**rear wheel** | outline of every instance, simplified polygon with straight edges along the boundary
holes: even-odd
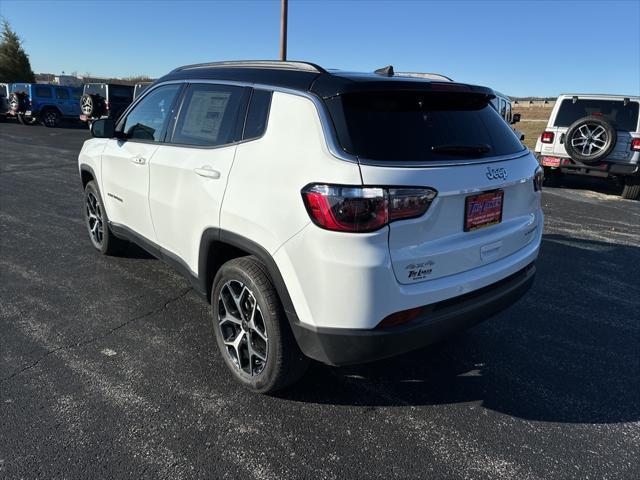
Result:
[[[92,244],[98,250],[105,255],[116,255],[121,254],[128,245],[127,242],[116,237],[109,228],[108,221],[100,195],[94,181],[89,181],[85,188],[85,200],[84,204],[85,216],[85,220]]]
[[[215,277],[212,288],[212,308],[214,328],[218,347],[225,363],[237,381],[254,392],[263,393],[272,393],[297,381],[305,373],[309,360],[300,352],[279,299],[265,266],[256,257],[248,256],[231,260],[222,266]]]
[[[622,194],[622,198],[633,200],[637,200],[640,199],[640,178],[636,177],[626,177],[624,183]]]
[[[60,124],[61,117],[60,113],[56,110],[52,108],[44,110],[40,116],[40,122],[45,126],[51,128],[56,127]]]

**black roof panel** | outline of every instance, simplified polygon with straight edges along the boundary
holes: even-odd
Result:
[[[398,89],[464,91],[493,95],[492,89],[445,81],[436,81],[424,78],[379,75],[374,73],[351,72],[336,70],[328,71],[314,64],[302,62],[255,61],[242,61],[238,62],[223,62],[185,66],[176,69],[158,80],[158,82],[173,80],[223,80],[266,85],[315,93],[321,97],[326,98],[352,91]]]

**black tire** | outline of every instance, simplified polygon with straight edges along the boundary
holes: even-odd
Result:
[[[256,257],[248,256],[231,260],[223,265],[216,274],[212,287],[212,319],[218,348],[223,360],[236,380],[253,392],[266,394],[275,392],[296,382],[306,371],[309,361],[300,351],[292,332],[277,293],[266,268]],[[219,319],[227,317],[225,302],[220,298],[227,298],[231,316],[243,319],[242,326],[236,324],[236,319],[231,322]],[[242,287],[240,297],[237,304],[229,295],[234,285],[236,290]],[[252,357],[247,345],[250,341],[252,345],[253,351],[266,357],[266,361]],[[230,346],[225,345],[225,334],[227,340],[240,338],[237,350]],[[247,321],[250,311],[252,305],[254,321]],[[265,340],[257,333],[263,327]],[[261,341],[257,346],[252,339]],[[236,360],[240,356],[240,367]],[[260,348],[260,343],[264,343],[264,347]],[[248,372],[242,368],[249,368]]]
[[[27,110],[28,105],[28,95],[24,92],[14,92],[9,95],[8,100],[9,107],[12,112],[16,113]]]
[[[40,123],[46,127],[51,128],[57,127],[60,123],[62,117],[60,113],[57,109],[53,108],[47,108],[41,113],[39,117]]]
[[[85,187],[84,194],[84,213],[85,221],[92,245],[104,255],[116,256],[122,254],[128,246],[128,242],[124,240],[117,238],[109,228],[108,223],[108,218],[106,214],[100,194],[94,181],[89,181]],[[94,225],[96,220],[100,222],[99,228],[101,235],[94,235]],[[94,203],[93,214],[99,217],[92,221],[91,214],[91,208],[89,202]]]
[[[93,118],[99,118],[103,113],[105,109],[105,104],[104,100],[100,95],[94,94],[83,94],[80,100],[81,113],[87,116]]]
[[[636,177],[629,177],[625,179],[624,184],[621,196],[626,199],[635,200],[640,200],[640,178]]]
[[[605,118],[593,116],[589,116],[578,119],[568,128],[564,141],[565,149],[567,153],[572,159],[588,165],[594,165],[599,163],[608,156],[615,146],[617,139],[617,133],[615,127]],[[591,145],[588,152],[591,152],[591,148],[598,148],[594,153],[585,153],[584,149],[573,144],[585,141],[587,145]],[[600,128],[605,131],[598,136],[584,136],[583,132],[589,131],[591,132],[600,131]]]

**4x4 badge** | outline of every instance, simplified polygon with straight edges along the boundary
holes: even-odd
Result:
[[[501,167],[497,168],[495,168],[487,167],[486,175],[488,179],[493,180],[497,179],[501,179],[505,180],[507,178],[508,174],[506,169]]]

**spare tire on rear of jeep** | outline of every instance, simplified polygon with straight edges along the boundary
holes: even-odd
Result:
[[[93,94],[83,94],[80,100],[81,113],[89,117],[99,117],[102,115],[104,108],[104,103],[101,97],[97,95]]]
[[[26,93],[22,92],[14,92],[9,95],[8,99],[9,109],[14,113],[22,112],[26,111],[28,104],[28,97]]]
[[[617,135],[615,127],[605,118],[593,116],[588,116],[576,120],[568,129],[564,141],[566,152],[572,159],[588,165],[594,165],[600,163],[613,149],[617,140]]]

